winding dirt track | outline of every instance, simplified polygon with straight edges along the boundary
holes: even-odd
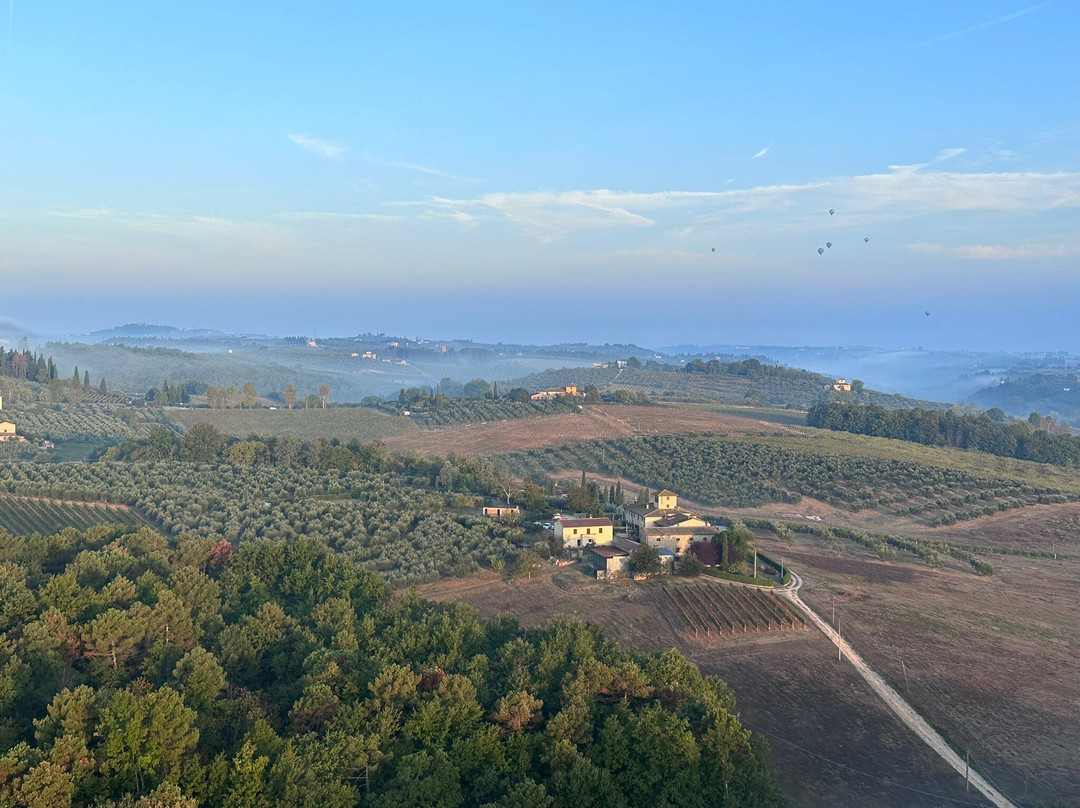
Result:
[[[968,769],[965,762],[907,701],[883,680],[838,633],[799,597],[798,591],[802,584],[801,578],[792,572],[792,583],[780,592],[805,614],[844,654],[867,683],[897,716],[905,724],[954,769],[960,774],[969,777],[971,784],[998,808],[1017,808],[1017,806],[976,772]]]

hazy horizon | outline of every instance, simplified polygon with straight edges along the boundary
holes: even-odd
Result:
[[[1058,1],[1022,7],[995,1],[879,8],[862,4],[711,7],[428,5],[369,8],[272,2],[251,10],[218,4],[128,8],[111,16],[94,6],[11,5],[0,76],[0,267],[6,281],[2,314],[52,332],[89,330],[134,320],[292,333],[388,330],[510,341],[756,342],[1077,351],[1071,306],[1080,292],[1080,111],[1071,79],[1080,72],[1074,37],[1080,9]]]

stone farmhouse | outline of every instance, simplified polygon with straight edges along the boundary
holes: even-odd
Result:
[[[560,398],[573,398],[579,395],[578,388],[574,385],[570,385],[560,388],[551,388],[540,391],[531,395],[529,400],[536,401]]]
[[[565,548],[572,551],[576,551],[580,555],[583,549],[593,546],[610,545],[614,537],[614,529],[612,521],[607,518],[587,518],[565,517],[559,516],[554,519],[554,533],[557,538],[561,539]]]
[[[677,495],[666,489],[661,491],[647,504],[634,503],[620,506],[619,513],[627,526],[628,535],[645,544],[680,555],[687,551],[692,543],[710,540],[717,532],[717,528],[692,512],[679,506]]]

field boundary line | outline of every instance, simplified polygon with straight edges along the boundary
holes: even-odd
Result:
[[[968,776],[971,784],[998,808],[1018,808],[1015,804],[977,772],[967,766],[964,759],[952,749],[940,734],[895,690],[861,658],[848,642],[799,597],[798,591],[802,584],[801,578],[792,572],[792,584],[780,592],[804,612],[810,619],[852,663],[856,670],[901,721],[913,731],[959,774]]]

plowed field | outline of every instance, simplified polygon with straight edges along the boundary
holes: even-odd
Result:
[[[444,456],[453,453],[468,456],[499,454],[602,438],[615,439],[642,435],[719,433],[728,434],[774,433],[780,431],[794,431],[791,427],[733,415],[668,408],[610,405],[585,406],[580,413],[446,427],[386,439],[386,445],[395,450],[412,450]]]

